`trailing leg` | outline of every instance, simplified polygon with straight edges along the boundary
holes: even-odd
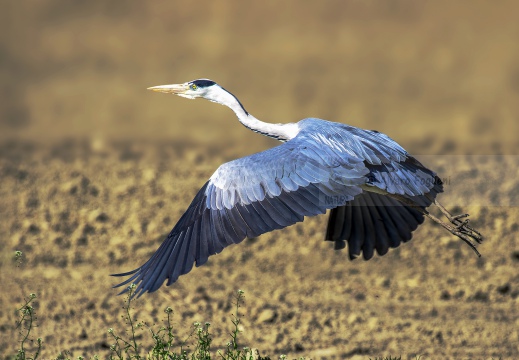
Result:
[[[457,230],[466,235],[474,239],[477,243],[481,243],[483,240],[482,234],[468,225],[470,219],[465,219],[470,215],[468,214],[453,215],[448,211],[446,210],[444,206],[435,199],[434,203],[447,218],[453,224]]]
[[[452,216],[435,198],[434,203],[448,219],[451,224],[446,223],[429,213],[424,207],[416,205],[409,199],[403,196],[391,194],[390,196],[397,199],[405,204],[414,208],[419,211],[425,216],[429,218],[443,227],[454,235],[458,237],[470,246],[473,251],[481,258],[481,255],[473,242],[474,241],[479,244],[484,240],[480,233],[468,225],[469,219],[465,219],[470,215],[464,214]]]

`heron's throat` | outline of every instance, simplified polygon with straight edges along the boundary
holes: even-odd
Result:
[[[249,114],[243,117],[238,116],[239,121],[246,127],[251,130],[255,132],[275,139],[284,142],[288,141],[295,137],[299,131],[298,125],[293,123],[285,124],[278,124],[268,123],[261,121],[257,119]]]
[[[299,131],[298,125],[294,123],[284,124],[279,124],[267,123],[259,120],[247,112],[238,99],[232,94],[226,91],[226,95],[215,101],[232,109],[242,124],[249,129],[260,134],[285,142],[295,137]]]

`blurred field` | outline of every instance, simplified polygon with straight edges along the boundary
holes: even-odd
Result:
[[[474,225],[487,236],[478,260],[464,244],[430,223],[419,228],[411,242],[378,259],[350,262],[346,253],[336,252],[324,241],[325,216],[230,247],[171,287],[143,297],[135,305],[135,311],[151,325],[163,319],[162,309],[171,305],[179,325],[206,320],[215,325],[215,345],[224,345],[230,325],[230,297],[239,288],[246,292],[243,344],[254,346],[272,356],[280,353],[317,358],[365,358],[386,355],[446,359],[519,358],[519,245],[517,241],[519,193],[518,167],[519,141],[519,31],[517,2],[458,1],[415,2],[409,1],[241,2],[128,1],[124,2],[0,1],[0,249],[0,355],[6,356],[14,350],[16,334],[14,309],[28,292],[38,293],[38,327],[35,335],[44,337],[44,359],[57,356],[59,351],[69,350],[75,355],[107,355],[108,329],[120,321],[122,298],[116,297],[110,273],[133,269],[147,259],[183,212],[200,186],[221,163],[277,144],[242,127],[227,108],[199,100],[195,102],[145,91],[145,87],[206,77],[216,81],[236,95],[253,115],[268,122],[294,122],[310,115],[384,132],[454,181],[440,199],[449,206],[471,213]],[[27,258],[19,268],[11,261],[13,250],[22,250]],[[478,155],[500,155],[484,162]]]

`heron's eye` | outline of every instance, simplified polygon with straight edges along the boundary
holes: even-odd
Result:
[[[193,84],[189,87],[193,90],[197,90],[198,86],[197,88],[197,85]]]

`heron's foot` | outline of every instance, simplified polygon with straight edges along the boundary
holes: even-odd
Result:
[[[465,219],[469,214],[461,214],[463,215],[454,216],[449,218],[453,226],[445,224],[445,228],[451,232],[454,235],[458,237],[470,246],[473,251],[480,257],[482,256],[477,249],[475,243],[479,244],[482,243],[483,239],[482,235],[479,232],[468,225],[470,219]]]
[[[457,231],[457,230],[453,228],[451,232],[453,234],[457,236],[462,240],[475,252],[478,257],[481,257],[481,254],[480,254],[472,240],[474,240],[478,243],[481,243],[481,235],[479,240],[470,235],[469,235],[464,231]]]
[[[483,239],[483,235],[467,224],[469,224],[468,214],[453,215],[434,198],[434,203],[447,218],[452,225],[447,224],[435,217],[428,213],[425,215],[427,216],[439,224],[468,244],[479,257],[482,255],[477,251],[475,242],[478,244],[482,243]]]
[[[469,238],[475,241],[479,244],[483,242],[483,236],[475,229],[468,225],[470,220],[466,219],[470,214],[461,214],[455,216],[449,217],[450,222],[454,225],[454,228],[457,233],[464,235]],[[458,234],[454,234],[458,236]]]

